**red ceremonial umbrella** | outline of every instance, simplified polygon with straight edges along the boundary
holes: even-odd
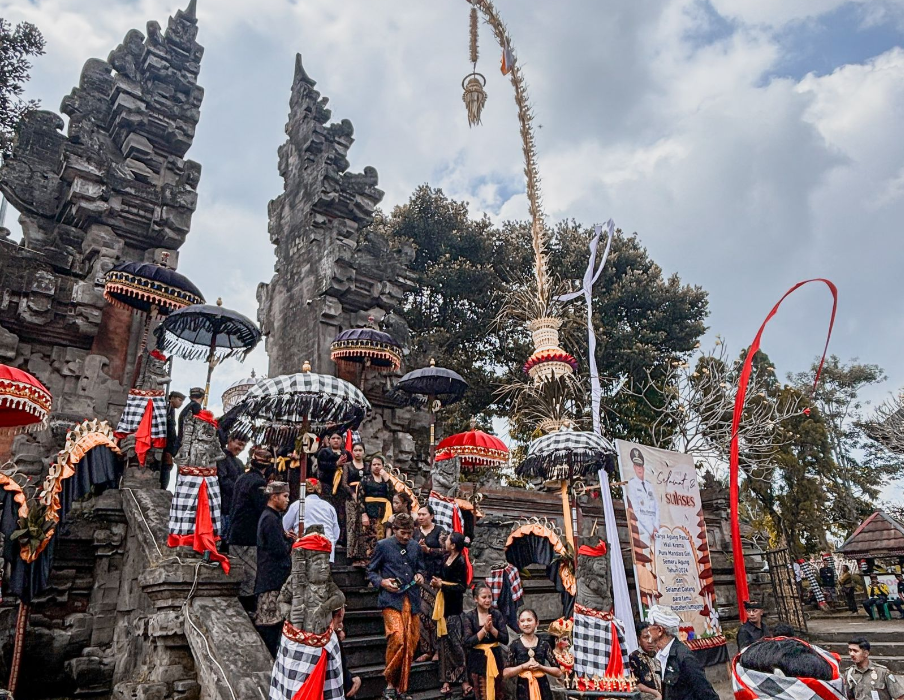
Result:
[[[32,375],[20,369],[0,364],[0,432],[6,433],[41,429],[52,408],[52,398],[50,392]]]
[[[472,430],[452,435],[441,440],[436,449],[436,461],[458,457],[463,471],[471,471],[480,467],[490,467],[501,466],[508,461],[509,451],[507,446],[497,437],[476,429],[472,422]]]

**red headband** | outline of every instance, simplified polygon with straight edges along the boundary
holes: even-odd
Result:
[[[214,416],[212,412],[208,410],[200,410],[195,416],[195,418],[203,421],[211,425],[216,428],[218,428],[218,423]]]
[[[607,546],[601,539],[596,547],[592,547],[588,545],[583,545],[579,548],[578,553],[579,556],[599,557],[604,556],[607,552]]]
[[[150,352],[150,356],[160,361],[166,362],[167,358],[159,349],[155,349]]]
[[[293,545],[293,549],[303,549],[311,551],[329,553],[332,551],[332,544],[324,535],[317,533],[312,533],[297,539]]]

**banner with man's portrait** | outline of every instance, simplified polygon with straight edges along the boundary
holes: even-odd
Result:
[[[681,619],[678,636],[692,649],[700,650],[724,647],[725,643],[716,609],[715,590],[699,485],[692,456],[618,440],[616,444],[632,548],[638,601],[644,618],[649,607],[656,604],[670,607]]]

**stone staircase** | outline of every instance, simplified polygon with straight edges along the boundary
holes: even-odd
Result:
[[[842,669],[851,665],[846,651],[848,643],[852,638],[863,636],[871,643],[871,659],[877,663],[884,665],[896,673],[904,674],[904,621],[898,618],[888,621],[869,621],[862,615],[835,615],[830,617],[822,617],[810,620],[808,624],[811,641],[831,651],[839,653],[842,658]]]
[[[385,667],[386,640],[381,610],[377,606],[377,590],[368,586],[364,569],[349,566],[344,547],[338,547],[332,570],[333,579],[346,595],[346,611],[344,623],[346,638],[343,647],[353,675],[362,677],[362,687],[355,699],[368,700],[379,697],[386,685],[382,674]],[[439,692],[441,685],[438,662],[413,663],[410,676],[409,691],[417,700],[437,700],[442,697]]]

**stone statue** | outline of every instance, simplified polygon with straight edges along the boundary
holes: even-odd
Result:
[[[177,464],[194,467],[215,467],[215,463],[225,458],[226,454],[222,450],[218,436],[216,423],[210,422],[190,415],[184,424],[180,448],[174,459]]]
[[[140,390],[165,390],[166,385],[171,381],[168,373],[167,358],[158,351],[149,351],[145,350],[145,352],[137,380],[134,388]]]
[[[612,610],[613,602],[610,569],[608,556],[593,556],[583,555],[579,553],[576,574],[577,585],[576,604],[586,608],[602,611]]]
[[[316,634],[323,634],[329,628],[335,612],[342,609],[345,604],[345,596],[331,577],[330,553],[299,548],[294,548],[292,552],[292,572],[283,587],[279,598],[281,609],[285,616],[295,628]],[[312,525],[305,530],[306,535],[314,533],[323,535],[324,531],[322,525]]]
[[[635,683],[630,673],[622,622],[616,619],[612,613],[613,601],[608,555],[605,543],[601,542],[595,547],[587,545],[579,547],[576,572],[577,586],[573,622],[575,688],[581,691],[600,691],[633,692]],[[621,664],[611,664],[613,654],[621,654]]]
[[[457,496],[459,485],[460,465],[457,459],[446,459],[435,462],[431,473],[432,477],[432,491],[446,498],[454,498]]]

